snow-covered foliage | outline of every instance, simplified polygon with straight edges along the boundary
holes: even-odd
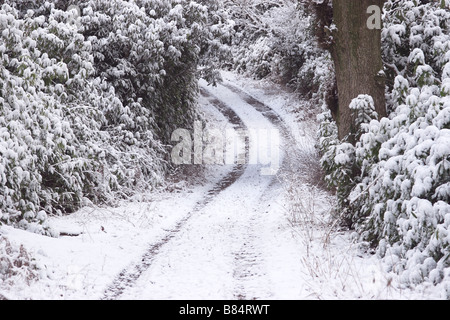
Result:
[[[9,240],[2,236],[0,236],[0,286],[4,285],[13,286],[15,282],[25,282],[29,284],[30,282],[39,278],[39,268],[36,262],[30,256],[23,246],[17,246],[11,243]]]
[[[194,117],[198,66],[206,63],[211,51],[223,47],[215,37],[225,29],[226,20],[217,18],[210,19],[207,6],[193,1],[142,0],[133,2],[118,0],[77,2],[79,10],[69,10],[69,3],[56,0],[31,2],[24,1],[8,1],[0,7],[0,221],[43,233],[52,234],[46,223],[46,215],[70,212],[91,201],[98,203],[151,188],[162,182],[167,165],[165,144],[173,127],[190,123]],[[212,70],[209,65],[203,69]]]
[[[450,33],[450,22],[448,18],[449,13],[450,1],[445,0],[425,5],[418,5],[416,1],[388,1],[385,6],[384,17],[384,27],[382,31],[383,45],[382,49],[386,72],[390,78],[389,89],[393,89],[395,76],[402,75],[413,87],[417,84],[423,85],[425,81],[433,82],[441,77],[444,66],[450,58]],[[391,101],[396,102],[395,96]]]
[[[253,0],[244,1],[226,0],[225,7],[229,10],[231,18],[235,21],[235,27],[236,33],[233,39],[233,68],[239,72],[257,79],[268,78],[288,85],[307,98],[311,98],[316,102],[323,98],[322,92],[326,91],[323,87],[332,83],[334,75],[330,57],[327,51],[320,49],[314,36],[315,21],[314,17],[308,14],[303,10],[298,1],[291,0],[275,1]]]
[[[335,122],[332,118],[330,111],[326,111],[318,116],[320,132],[319,145],[319,150],[322,155],[321,161],[321,165],[326,174],[325,179],[329,186],[336,190],[340,206],[343,210],[349,205],[348,196],[358,181],[357,178],[360,175],[361,165],[355,165],[357,161],[361,160],[364,164],[375,155],[367,153],[360,156],[354,146],[350,141],[357,139],[363,134],[367,128],[367,123],[374,119],[378,118],[374,105],[373,99],[368,95],[360,95],[352,101],[349,107],[353,112],[354,124],[352,127],[352,137],[348,137],[343,141],[339,141],[337,134],[337,127]],[[365,146],[371,151],[370,146]]]
[[[60,11],[52,10],[53,14],[48,17],[42,16],[35,17],[31,11],[21,18],[18,11],[5,3],[0,12],[1,45],[0,49],[1,69],[0,85],[1,159],[1,203],[2,221],[9,223],[20,222],[25,228],[29,222],[38,222],[40,227],[45,229],[46,214],[61,210],[72,210],[82,199],[84,186],[95,188],[101,181],[96,181],[94,168],[99,168],[100,164],[95,161],[101,151],[94,148],[96,144],[89,145],[84,139],[90,140],[96,136],[91,133],[100,129],[102,117],[101,111],[90,104],[94,101],[101,101],[102,93],[98,99],[94,94],[102,92],[100,80],[91,81],[87,78],[93,74],[93,57],[89,53],[89,46],[74,28],[60,22],[65,13]],[[81,127],[78,136],[75,131],[77,125]],[[111,103],[104,98],[104,107]],[[86,89],[78,90],[85,85]]]
[[[139,117],[138,122],[129,125],[142,134],[142,127],[155,127],[158,136],[167,144],[174,129],[192,126],[197,92],[197,67],[202,64],[201,75],[212,81],[216,80],[210,65],[205,65],[215,52],[226,51],[221,40],[227,36],[229,25],[225,15],[221,17],[217,1],[204,1],[206,5],[191,1],[176,1],[146,0],[131,2],[120,0],[89,1],[82,6],[84,14],[81,20],[84,34],[92,44],[99,75],[113,85],[116,93],[129,112]],[[110,110],[111,117],[116,117],[115,122],[122,122],[124,114],[121,110]],[[153,118],[149,122],[145,116]]]
[[[401,273],[404,284],[412,285],[425,281],[442,285],[446,298],[450,297],[450,116],[450,17],[449,2],[422,4],[406,1],[388,1],[385,10],[383,36],[383,47],[386,65],[392,79],[388,99],[391,111],[388,118],[377,119],[370,105],[370,99],[358,97],[352,104],[359,127],[353,132],[357,141],[355,145],[337,139],[329,112],[321,115],[322,124],[320,145],[323,156],[322,163],[332,186],[336,187],[342,218],[359,232],[362,239],[378,247],[378,254],[389,263],[390,271]]]

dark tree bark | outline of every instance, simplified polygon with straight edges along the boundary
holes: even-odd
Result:
[[[338,30],[332,30],[333,43],[330,49],[335,66],[338,97],[338,109],[335,115],[339,133],[339,138],[342,139],[350,134],[350,142],[352,142],[351,134],[354,130],[354,120],[348,104],[360,94],[368,94],[374,99],[375,107],[380,118],[386,116],[385,88],[385,77],[379,73],[383,68],[381,52],[381,28],[369,28],[367,22],[372,14],[366,12],[370,6],[375,5],[382,9],[385,0],[333,0],[333,21]]]

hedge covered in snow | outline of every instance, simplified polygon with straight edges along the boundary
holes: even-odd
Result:
[[[194,109],[197,91],[197,77],[200,64],[212,74],[208,59],[218,50],[224,50],[219,36],[226,36],[228,22],[221,14],[218,4],[212,12],[206,5],[215,4],[216,0],[196,2],[192,1],[144,0],[131,2],[123,0],[94,0],[76,1],[76,7],[70,6],[71,1],[17,1],[7,0],[0,8],[0,222],[11,224],[42,233],[52,233],[46,224],[47,215],[71,212],[90,202],[100,203],[154,187],[163,181],[167,167],[166,146],[172,130],[179,126],[188,127],[196,116]]]
[[[327,51],[319,47],[315,34],[317,29],[316,21],[309,11],[300,5],[300,1],[294,0],[273,1],[255,0],[240,2],[225,0],[224,4],[235,24],[235,33],[232,44],[233,57],[232,68],[241,73],[256,79],[267,79],[284,84],[297,92],[310,101],[309,107],[314,108],[322,98],[322,94],[332,82],[334,75],[331,57]]]
[[[412,1],[387,1],[385,9],[383,36],[383,49],[386,71],[390,79],[388,99],[389,117],[380,119],[374,111],[372,97],[363,96],[355,97],[352,107],[359,122],[359,131],[353,133],[357,139],[356,145],[337,140],[336,129],[328,111],[321,115],[321,132],[320,147],[323,155],[322,164],[327,173],[327,181],[336,188],[339,201],[341,218],[358,232],[362,239],[377,247],[378,253],[388,264],[391,271],[400,273],[405,284],[410,285],[428,281],[434,284],[446,283],[446,295],[450,298],[450,9],[450,2],[422,4]]]

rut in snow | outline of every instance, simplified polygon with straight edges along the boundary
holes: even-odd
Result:
[[[235,221],[240,227],[232,228],[226,232],[235,245],[232,251],[233,262],[230,266],[230,273],[234,283],[234,288],[230,292],[237,299],[255,299],[272,295],[270,281],[267,276],[265,266],[265,257],[262,253],[260,239],[261,226],[264,222],[261,218],[261,203],[268,203],[273,185],[278,183],[276,177],[267,178],[268,184],[261,190],[260,199],[254,199],[256,206],[249,206],[249,215]],[[148,249],[142,256],[139,262],[131,265],[122,271],[105,291],[103,299],[118,299],[131,289],[135,288],[142,275],[153,265],[157,265],[156,261],[166,249],[166,245],[175,241],[182,241],[178,237],[204,209],[215,201],[221,193],[238,183],[248,170],[247,178],[255,179],[253,175],[259,176],[255,168],[248,167],[246,160],[245,164],[235,164],[233,170],[228,174],[207,193],[203,197],[191,211],[185,215],[183,219],[159,241],[150,245]],[[225,83],[222,87],[232,92],[236,96],[226,96],[216,95],[215,90],[202,87],[200,92],[205,99],[225,116],[229,122],[237,129],[246,131],[254,119],[245,116],[249,122],[245,124],[237,109],[233,110],[233,103],[244,103],[249,108],[253,109],[281,133],[283,137],[285,150],[291,148],[295,151],[295,144],[293,139],[281,118],[268,106],[233,85]],[[256,283],[267,283],[262,290],[254,290]],[[249,156],[249,142],[247,137],[245,142],[247,161]],[[282,168],[286,168],[287,160],[285,156],[280,164]],[[240,194],[238,189],[242,187],[242,183],[233,191],[238,198]],[[252,183],[258,183],[259,179]]]
[[[235,268],[233,275],[237,282],[234,297],[239,300],[254,300],[259,299],[261,293],[247,292],[246,287],[254,280],[265,281],[265,272],[260,254],[258,239],[257,235],[259,228],[257,227],[260,222],[256,217],[261,213],[255,212],[249,222],[247,228],[248,232],[242,237],[242,246],[239,251],[235,253]],[[260,113],[273,125],[279,130],[284,139],[284,146],[285,150],[289,150],[289,153],[298,153],[296,146],[295,140],[282,119],[272,108],[244,91],[233,85],[225,82],[222,85],[240,97],[244,101]],[[289,162],[292,157],[283,157],[281,165],[282,171],[286,171],[290,165]],[[270,187],[279,182],[275,177],[266,192],[269,191]],[[271,292],[266,292],[267,297],[271,295]],[[270,198],[269,193],[264,196]]]
[[[236,164],[230,172],[205,194],[205,195],[190,212],[186,214],[184,218],[177,223],[173,229],[169,230],[161,240],[149,246],[148,250],[143,254],[140,261],[131,265],[120,272],[111,285],[104,292],[103,300],[113,300],[119,298],[127,288],[131,288],[145,271],[149,269],[160,250],[166,244],[177,234],[195,213],[199,211],[207,205],[222,191],[226,189],[239,179],[245,171],[247,164]],[[246,126],[236,113],[229,107],[206,90],[201,89],[201,94],[223,114],[235,129],[246,130]],[[246,141],[246,149],[248,152],[248,141]]]

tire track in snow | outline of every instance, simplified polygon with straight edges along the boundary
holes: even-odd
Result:
[[[304,152],[301,150],[303,146],[299,145],[285,122],[276,111],[266,104],[234,85],[227,82],[223,82],[222,85],[239,96],[243,100],[250,105],[261,114],[278,129],[284,140],[283,146],[286,154],[290,155],[283,158],[281,163],[279,172],[286,174],[293,171],[295,172],[297,167],[293,162],[297,159],[301,159],[305,156],[301,156]]]
[[[244,233],[234,235],[242,243],[234,253],[234,268],[233,275],[235,282],[234,298],[241,300],[254,300],[262,298],[269,298],[273,296],[271,280],[267,274],[265,257],[263,251],[263,237],[261,233],[264,228],[264,219],[261,218],[265,211],[262,204],[269,204],[274,195],[270,193],[276,189],[273,187],[279,183],[279,179],[273,177],[271,181],[262,194],[257,207],[253,208],[253,212],[249,216],[247,220]],[[297,154],[299,150],[294,138],[291,133],[286,124],[278,114],[269,106],[232,84],[227,82],[220,84],[238,97],[247,105],[254,109],[260,114],[274,127],[278,130],[283,138],[283,144],[285,153],[292,155]],[[280,166],[280,173],[286,174],[291,166],[292,156],[290,157],[283,157]],[[225,100],[226,97],[220,97]],[[229,102],[231,104],[236,102]]]
[[[229,83],[223,83],[222,85],[238,95],[242,99],[251,106],[259,112],[268,120],[280,131],[283,136],[285,140],[285,146],[295,146],[296,144],[295,140],[291,133],[286,124],[283,120],[271,107],[257,99],[251,95],[237,87]]]
[[[247,164],[236,164],[233,169],[212,188],[205,195],[185,217],[177,223],[173,229],[167,231],[166,235],[159,241],[151,245],[148,249],[142,256],[140,261],[122,270],[104,292],[102,300],[114,300],[119,298],[128,288],[132,288],[136,282],[145,271],[149,269],[158,254],[163,247],[180,232],[194,214],[198,212],[205,207],[221,192],[228,188],[242,176],[246,169]],[[229,107],[206,90],[202,88],[200,92],[205,98],[221,112],[234,127],[235,129],[246,130],[246,126],[239,116]],[[248,152],[248,141],[246,141],[246,149]]]
[[[258,171],[254,166],[240,165],[235,165],[232,171],[211,189],[195,207],[171,230],[167,232],[165,237],[156,243],[152,244],[142,256],[141,261],[124,269],[105,291],[103,299],[117,299],[128,294],[128,290],[136,287],[139,278],[154,265],[160,265],[158,257],[166,255],[168,249],[164,249],[166,244],[184,241],[189,241],[189,232],[194,226],[193,222],[203,209],[209,205],[214,205],[222,192],[226,190],[236,197],[237,204],[227,210],[230,215],[234,210],[238,215],[231,225],[229,230],[225,230],[222,239],[230,242],[231,257],[230,274],[234,284],[230,288],[230,292],[235,299],[252,299],[267,298],[273,296],[271,279],[268,275],[267,264],[267,254],[271,254],[272,247],[268,248],[263,232],[268,232],[264,225],[265,221],[262,216],[264,211],[263,204],[267,205],[272,198],[271,192],[276,189],[272,187],[279,182],[274,176],[270,178],[260,188],[258,198],[252,199],[245,199],[245,195],[241,195],[244,187],[255,186],[262,181],[259,177]],[[296,150],[294,140],[282,119],[270,107],[231,84],[224,83],[223,86],[234,94],[229,96],[216,95],[215,91],[202,87],[201,92],[202,96],[225,116],[232,125],[237,129],[245,130],[255,122],[252,116],[240,114],[232,109],[234,103],[244,103],[247,110],[254,109],[258,114],[262,114],[264,120],[280,131],[284,139],[285,150],[290,147]],[[282,168],[286,166],[287,158],[283,157],[281,164]],[[151,276],[145,276],[145,280],[151,282]],[[248,161],[249,140],[246,144]],[[187,239],[183,240],[178,236],[182,234]],[[172,251],[177,246],[169,245]],[[243,194],[252,194],[251,190]],[[172,293],[175,288],[168,288]],[[244,124],[244,117],[248,123]],[[250,200],[251,205],[246,203]]]
[[[235,257],[235,269],[232,276],[236,279],[236,286],[234,295],[237,300],[256,300],[260,298],[259,296],[261,293],[252,292],[248,289],[251,285],[252,282],[263,282],[266,277],[263,260],[260,249],[258,245],[258,236],[256,235],[257,213],[257,212],[250,218],[248,227],[242,239],[242,245],[238,251],[234,253]],[[266,290],[266,297],[271,295],[270,290]]]
[[[254,214],[249,220],[248,230],[243,239],[243,243],[240,251],[235,253],[235,259],[236,267],[234,274],[238,284],[236,288],[235,298],[241,300],[254,300],[259,299],[262,292],[252,292],[252,281],[268,282],[263,265],[260,244],[258,240],[260,235],[258,233],[261,229],[262,221],[257,217],[262,213],[255,210]],[[297,152],[295,140],[289,130],[282,118],[269,106],[237,87],[226,82],[221,84],[240,97],[244,101],[265,117],[275,128],[279,130],[284,140],[284,147],[292,152]],[[289,166],[289,158],[283,157],[280,170]],[[278,183],[278,179],[274,178],[266,191],[270,191],[274,185]],[[264,194],[264,199],[260,199],[262,203],[270,201],[270,194]],[[265,289],[266,298],[271,296],[270,289]],[[271,288],[270,283],[265,286]]]
[[[240,300],[255,300],[259,298],[261,294],[268,296],[272,296],[268,285],[263,292],[255,292],[255,290],[251,290],[255,283],[260,283],[264,281],[268,282],[266,273],[264,269],[263,256],[261,252],[258,235],[259,225],[258,217],[259,211],[254,207],[245,220],[242,233],[242,228],[230,229],[230,236],[235,239],[239,245],[233,250],[232,255],[234,255],[232,276],[235,283],[233,293],[234,298]],[[224,98],[219,98],[214,96],[214,105],[218,106],[222,113],[223,112],[220,108],[223,107],[231,109],[232,101],[225,102]],[[237,88],[220,84],[238,95],[245,103],[249,104],[247,100],[242,98]],[[270,114],[271,110],[265,108],[263,113]],[[244,223],[236,221],[237,225],[241,225]],[[256,110],[261,113],[262,107]],[[203,92],[207,92],[207,90],[202,88]],[[275,120],[275,114],[271,117]],[[274,183],[272,181],[268,187]],[[247,147],[250,145],[247,142]],[[249,160],[247,155],[247,161]]]
[[[258,218],[260,211],[254,208],[250,216],[246,221],[245,232],[236,234],[231,231],[232,236],[240,242],[239,247],[233,252],[234,260],[234,269],[232,273],[236,283],[233,294],[235,299],[242,300],[255,300],[260,298],[261,293],[271,297],[270,289],[266,288],[264,293],[248,289],[254,283],[268,282],[264,267],[258,235],[258,230],[260,230],[260,222]],[[267,119],[272,123],[281,123],[281,119],[267,106],[257,100],[253,101],[246,97],[244,98],[239,89],[222,83],[222,85],[238,95],[243,101],[252,106]],[[225,114],[231,110],[236,117],[238,116],[226,102],[221,100],[208,91],[204,88],[201,88],[202,94],[210,97],[210,100],[221,112]],[[247,147],[246,162],[249,160],[249,141],[247,141],[246,146]],[[271,178],[272,181],[267,188],[273,185],[275,179]]]

